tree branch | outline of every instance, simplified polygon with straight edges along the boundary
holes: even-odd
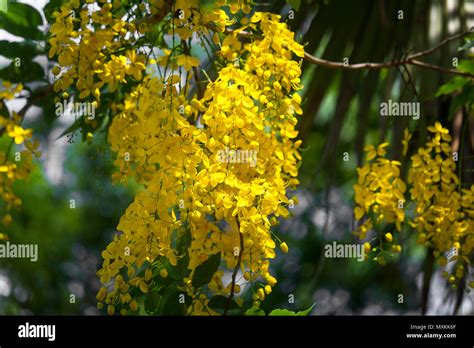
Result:
[[[313,64],[331,68],[336,68],[348,70],[373,69],[380,69],[396,67],[404,65],[411,65],[447,73],[474,78],[472,74],[431,64],[420,61],[416,59],[430,54],[434,52],[452,41],[474,32],[474,27],[469,30],[459,33],[445,39],[435,46],[426,50],[415,53],[407,56],[405,59],[382,63],[374,63],[370,62],[353,64],[346,64],[339,62],[330,61],[315,57],[305,51],[304,59]]]
[[[164,4],[162,9],[159,12],[148,17],[143,18],[136,21],[136,25],[138,26],[143,23],[148,24],[146,25],[154,24],[158,23],[167,16],[168,13],[172,10],[173,6],[173,0],[166,0]]]

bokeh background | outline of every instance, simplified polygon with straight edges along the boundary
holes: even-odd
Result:
[[[333,242],[354,243],[353,186],[356,180],[356,167],[361,164],[364,145],[388,140],[392,145],[392,157],[400,158],[403,129],[408,127],[416,132],[411,152],[423,138],[423,130],[437,119],[453,130],[466,115],[450,108],[452,100],[448,97],[434,97],[438,88],[452,77],[447,74],[421,68],[345,71],[312,65],[305,61],[303,65],[303,85],[304,114],[299,121],[299,137],[304,141],[303,162],[300,172],[299,204],[292,210],[293,216],[276,228],[276,233],[291,246],[289,253],[273,262],[272,266],[279,282],[262,306],[266,311],[276,308],[305,309],[315,302],[314,315],[339,314],[421,314],[423,307],[428,314],[474,314],[474,295],[452,290],[437,270],[431,275],[429,294],[423,296],[423,277],[428,266],[425,249],[416,245],[414,232],[403,230],[405,248],[396,261],[383,267],[371,262],[358,262],[354,259],[327,259],[323,257],[324,244]],[[100,285],[95,273],[101,261],[100,254],[112,238],[120,217],[133,198],[137,185],[127,187],[111,185],[113,155],[108,149],[105,130],[96,134],[91,145],[83,141],[83,134],[76,132],[75,136],[61,136],[75,121],[71,115],[55,116],[54,97],[51,93],[26,114],[25,125],[34,128],[36,137],[40,138],[42,155],[39,166],[27,181],[17,183],[16,190],[23,201],[23,207],[15,212],[12,226],[5,230],[14,243],[38,243],[40,259],[35,263],[28,260],[0,259],[0,314],[98,314],[95,297]],[[474,26],[474,0],[411,0],[387,1],[301,0],[299,10],[289,17],[291,6],[283,0],[256,0],[256,9],[280,13],[294,31],[298,40],[306,44],[305,51],[327,60],[340,61],[346,56],[351,63],[388,61],[434,46],[444,38]],[[0,13],[0,79],[20,80],[33,89],[52,84],[51,63],[47,58],[48,18],[61,1],[20,1],[35,8],[42,17],[39,27],[27,16],[12,30],[6,30],[5,19]],[[379,104],[389,99],[421,102],[421,119],[379,117]],[[455,40],[429,56],[427,62],[451,68],[453,58],[465,58],[467,51],[458,52],[463,40]],[[474,123],[471,120],[466,149],[472,154],[474,146]],[[26,101],[20,99],[7,104],[11,110],[19,110]],[[18,56],[22,58],[20,72],[12,71],[12,61]],[[18,42],[18,52],[2,42]],[[462,179],[473,184],[472,173],[467,173]],[[288,303],[289,293],[294,295],[296,303]],[[70,208],[70,198],[76,201],[75,209]],[[70,302],[70,294],[76,295],[75,303]],[[350,156],[348,161],[343,160],[345,151]],[[403,294],[404,302],[399,304],[399,294]],[[288,1],[295,7],[299,1]]]

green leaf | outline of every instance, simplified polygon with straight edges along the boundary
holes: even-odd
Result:
[[[221,259],[221,252],[213,255],[207,260],[197,267],[194,272],[193,277],[192,283],[195,288],[199,288],[209,283],[211,280],[214,274],[218,269]]]
[[[44,34],[38,29],[38,26],[43,24],[42,18],[39,12],[33,6],[18,2],[8,2],[8,11],[4,12],[0,11],[0,29],[4,29],[14,35],[33,40],[41,40],[44,38]]]
[[[188,269],[189,261],[189,255],[187,251],[186,251],[184,255],[179,260],[178,258],[177,265],[175,266],[170,266],[168,270],[170,272],[168,272],[170,277],[176,280],[181,280],[184,278],[189,276],[190,270]]]
[[[2,100],[0,106],[0,116],[4,116],[2,117],[9,119],[10,117],[9,111],[4,101],[5,100]]]
[[[187,250],[191,245],[192,240],[192,236],[190,230],[188,229],[182,229],[178,231],[178,239],[176,249],[177,250],[179,254],[181,254],[187,251]]]
[[[52,14],[55,12],[53,11],[58,11],[62,5],[65,1],[63,0],[51,0],[44,6],[43,11],[45,15],[45,16],[49,23],[54,23],[55,20],[53,19]]]
[[[294,9],[297,11],[299,10],[301,2],[301,0],[287,0],[286,2]]]
[[[0,11],[7,12],[8,6],[7,0],[0,0]]]
[[[250,307],[244,314],[247,316],[264,316],[265,314],[263,310],[257,307]]]
[[[306,316],[311,312],[315,305],[314,303],[312,306],[305,310],[297,312],[292,311],[284,309],[276,309],[269,313],[269,316]]]
[[[158,307],[157,313],[161,315],[182,315],[186,314],[186,310],[187,306],[191,303],[191,299],[186,293],[182,292],[177,289],[178,283],[176,282],[168,287],[166,287],[162,293],[162,298]],[[180,295],[184,295],[185,299],[185,303],[181,303],[180,299]]]
[[[190,272],[188,268],[189,262],[189,256],[188,249],[191,245],[192,237],[190,231],[187,229],[182,229],[176,232],[178,234],[177,238],[176,249],[180,257],[177,262],[177,266],[172,266],[168,260],[169,267],[167,267],[168,272],[170,277],[176,280],[181,280],[184,278],[189,276]]]
[[[474,40],[470,40],[468,41],[462,46],[457,50],[460,51],[471,49],[470,48],[474,47]]]
[[[154,292],[151,292],[147,294],[144,304],[144,308],[147,313],[152,314],[156,314],[156,311],[161,297],[158,293]]]
[[[441,95],[450,94],[460,89],[466,84],[469,82],[469,79],[467,78],[457,76],[452,79],[445,84],[440,87],[436,93],[436,97],[438,97]]]
[[[45,74],[43,69],[38,63],[30,61],[20,60],[20,66],[16,66],[16,62],[14,61],[7,67],[0,70],[0,78],[7,80],[11,82],[16,83],[23,82],[21,83],[36,81],[40,80],[44,80]]]
[[[19,57],[19,58],[31,60],[35,55],[42,53],[34,42],[30,40],[28,40],[21,42],[13,42],[2,40],[0,43],[0,55],[9,58],[13,59]]]
[[[229,306],[228,309],[231,310],[235,309],[239,309],[241,308],[234,300],[230,300],[226,297],[221,295],[214,295],[209,301],[208,306],[213,309],[225,309],[228,302],[229,302]]]
[[[269,316],[296,316],[296,312],[285,309],[275,309],[269,313]]]
[[[305,316],[309,315],[309,314],[313,309],[315,307],[316,303],[313,303],[310,307],[305,310],[297,312],[296,315],[299,316]]]
[[[464,87],[462,91],[453,98],[450,104],[449,115],[448,120],[452,120],[452,117],[453,119],[455,113],[463,106],[472,104],[474,100],[474,87],[470,86],[466,86],[468,87]]]
[[[459,70],[463,72],[469,73],[474,75],[474,61],[470,60],[463,60],[459,62],[458,69]]]

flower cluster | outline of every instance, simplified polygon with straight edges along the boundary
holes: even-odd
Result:
[[[145,67],[143,55],[137,55],[134,50],[127,50],[123,49],[136,43],[138,31],[134,24],[128,22],[113,14],[114,10],[120,13],[123,5],[119,2],[102,2],[98,4],[99,10],[93,11],[90,6],[84,6],[78,1],[70,1],[61,6],[60,10],[53,13],[55,21],[50,30],[52,36],[50,40],[49,58],[57,56],[59,65],[53,69],[53,74],[59,76],[54,85],[55,91],[65,91],[74,86],[77,90],[79,99],[84,99],[91,96],[99,102],[101,90],[105,85],[113,92],[119,83],[125,83],[128,78],[141,79],[142,71]],[[116,54],[120,51],[125,51],[124,54]]]
[[[434,126],[427,127],[431,135],[424,147],[419,148],[417,153],[412,156],[407,181],[409,186],[410,200],[414,206],[413,218],[406,220],[407,224],[418,233],[417,239],[418,243],[432,249],[441,266],[445,266],[451,261],[457,261],[452,275],[445,273],[451,284],[464,276],[466,265],[470,264],[470,260],[474,246],[474,211],[473,207],[474,197],[474,184],[470,189],[462,188],[456,172],[456,165],[451,148],[451,137],[448,131],[437,121]],[[400,177],[399,162],[386,160],[383,156],[388,143],[384,143],[376,149],[370,145],[366,147],[368,161],[362,168],[358,168],[359,180],[354,187],[356,206],[354,211],[356,219],[361,220],[364,216],[371,214],[359,228],[357,233],[361,240],[365,239],[368,230],[374,227],[373,220],[379,223],[383,221],[388,223],[395,222],[396,228],[399,232],[405,219],[404,194],[407,186]],[[410,133],[405,130],[404,153],[406,153],[408,142],[411,137]],[[379,237],[380,241],[384,236],[386,242],[392,242],[393,234],[384,231],[385,235]],[[372,247],[371,242],[365,242],[365,251],[370,251]],[[392,251],[400,251],[401,247],[393,244]],[[385,225],[380,225],[378,229],[383,229]],[[377,157],[376,163],[370,162]]]
[[[76,90],[80,99],[93,97],[97,103],[108,102],[113,113],[108,135],[111,148],[116,153],[114,182],[126,183],[131,177],[143,186],[120,220],[114,239],[102,253],[104,261],[98,274],[104,286],[98,293],[99,309],[106,305],[109,314],[115,313],[117,306],[122,314],[139,310],[136,293],[159,292],[163,298],[170,297],[166,289],[174,288],[186,297],[186,314],[217,314],[208,306],[210,295],[232,296],[242,291],[234,278],[224,284],[226,270],[234,274],[240,270],[247,282],[261,281],[254,294],[255,306],[269,293],[278,280],[269,272],[270,260],[276,256],[276,245],[271,226],[277,224],[277,218],[289,216],[287,189],[296,187],[300,155],[297,151],[302,141],[296,141],[296,115],[301,114],[301,98],[295,91],[300,89],[300,64],[293,59],[304,55],[303,47],[294,41],[294,35],[278,15],[257,12],[252,14],[249,1],[219,1],[210,9],[201,9],[198,1],[153,1],[133,8],[132,21],[125,21],[121,2],[103,3],[95,10],[82,2],[72,0],[55,13],[56,23],[52,29],[50,56],[58,55],[56,90]],[[211,81],[199,60],[190,53],[192,40],[201,42],[205,50],[214,49],[219,59],[214,63],[217,77]],[[224,151],[251,151],[256,157],[252,165],[243,161],[224,161],[220,155]],[[199,281],[200,269],[217,256],[219,267],[210,280],[203,283]],[[132,46],[150,48],[148,54],[138,53]],[[115,92],[114,99],[101,100],[104,93]],[[197,79],[199,70],[208,78],[207,84]],[[157,56],[153,50],[156,41],[162,42]],[[156,25],[161,25],[161,40],[154,36],[157,32]],[[280,249],[287,253],[288,246],[282,242]],[[70,14],[80,14],[80,20]]]
[[[356,205],[354,211],[356,220],[360,220],[365,216],[367,217],[364,222],[360,225],[356,233],[361,240],[366,239],[368,231],[375,226],[383,229],[387,229],[387,224],[394,224],[397,231],[401,231],[401,225],[405,218],[405,212],[403,208],[405,201],[404,194],[406,190],[406,185],[400,177],[400,162],[387,159],[385,157],[387,153],[385,149],[389,144],[385,142],[376,148],[372,145],[366,146],[365,151],[367,153],[366,162],[362,168],[357,168],[358,176],[358,182],[354,185],[355,199]],[[387,255],[393,252],[397,253],[401,251],[401,246],[397,244],[392,244],[393,236],[391,232],[384,231],[384,236],[385,242],[380,242],[380,245],[373,248],[370,242],[365,243],[366,258],[370,250],[378,253],[373,259],[384,265]],[[386,248],[387,244],[390,244],[390,249]]]
[[[434,249],[441,266],[445,266],[449,261],[458,260],[455,275],[449,280],[454,283],[456,277],[462,279],[464,271],[463,263],[469,264],[469,258],[472,253],[474,245],[473,213],[474,191],[474,184],[470,189],[460,189],[459,179],[455,172],[456,167],[451,148],[451,137],[448,130],[437,121],[434,126],[428,127],[428,131],[432,134],[425,147],[418,149],[418,153],[412,156],[412,164],[408,176],[408,182],[413,186],[410,191],[412,199],[415,203],[415,215],[410,224],[418,233],[418,242]],[[447,258],[449,251],[453,251],[451,260]]]
[[[16,181],[26,179],[31,171],[33,166],[33,157],[38,157],[42,154],[38,151],[39,143],[37,140],[31,142],[32,133],[32,129],[24,129],[21,125],[23,117],[16,112],[12,112],[10,117],[10,112],[6,107],[5,101],[14,99],[23,89],[22,84],[14,85],[7,81],[3,81],[0,91],[0,135],[2,140],[5,138],[6,142],[2,142],[6,148],[0,150],[0,196],[5,205],[5,214],[1,217],[3,225],[8,228],[12,221],[11,209],[20,207],[22,203],[21,199],[14,193],[13,186]],[[13,144],[19,145],[24,144],[26,149],[18,151],[12,156]],[[5,233],[0,232],[0,240],[9,238]]]

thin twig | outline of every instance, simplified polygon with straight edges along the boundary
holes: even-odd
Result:
[[[243,236],[241,232],[240,231],[240,223],[237,217],[236,219],[237,224],[240,243],[240,249],[239,251],[237,263],[234,269],[232,276],[232,278],[230,294],[226,303],[223,315],[227,315],[228,310],[231,302],[234,296],[236,282],[236,278],[242,259],[242,255],[244,251],[244,245]]]
[[[474,27],[471,28],[471,29],[454,35],[446,38],[438,44],[431,48],[424,51],[423,51],[410,55],[410,58],[413,59],[428,55],[434,52],[452,41],[474,32]]]
[[[204,93],[204,92],[202,89],[198,75],[198,72],[197,67],[193,66],[192,68],[194,80],[195,82],[198,94],[198,99],[200,99],[203,97]],[[189,56],[191,55],[191,51],[188,45],[185,40],[182,40],[183,50],[184,48],[184,53]]]
[[[415,96],[417,101],[419,101],[420,100],[419,95],[417,91],[416,86],[409,70],[405,65],[402,65],[399,69],[401,75],[404,81],[407,86],[411,86],[413,90],[413,92]],[[406,72],[407,77],[406,81],[405,79],[402,69]]]
[[[335,62],[322,59],[313,56],[306,52],[305,51],[304,59],[309,62],[313,64],[331,68],[337,68],[345,70],[377,69],[382,69],[396,67],[403,65],[412,65],[441,72],[462,76],[474,78],[474,75],[469,73],[443,67],[423,62],[413,59],[409,55],[405,60],[401,60],[383,63],[371,63],[371,62],[352,64],[345,64],[341,62]]]

